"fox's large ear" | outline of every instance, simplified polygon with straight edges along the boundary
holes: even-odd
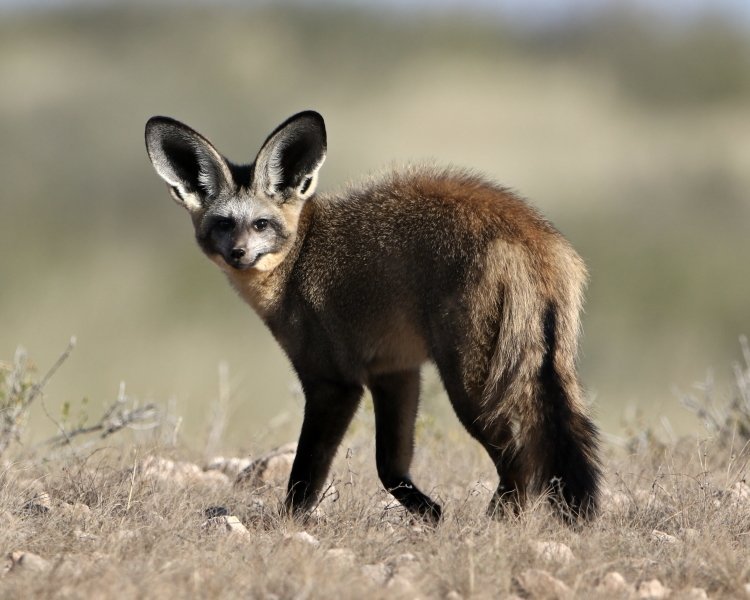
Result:
[[[170,187],[170,191],[177,202],[192,212],[199,210],[233,180],[227,163],[210,142],[191,128],[176,120],[167,117],[155,116],[146,123],[145,135],[147,151],[155,170]]]
[[[318,172],[325,159],[327,146],[325,124],[321,115],[313,111],[305,111],[292,116],[274,130],[269,136],[259,151],[255,164],[255,184],[259,190],[284,202],[294,197],[304,200],[312,196],[316,188]]]

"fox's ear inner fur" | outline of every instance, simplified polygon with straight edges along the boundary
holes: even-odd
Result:
[[[255,164],[255,180],[257,189],[271,196],[278,196],[281,202],[291,199],[294,195],[303,201],[312,196],[316,189],[318,172],[325,159],[327,146],[325,125],[322,116],[314,111],[305,111],[292,116],[279,126],[269,135],[258,154]]]
[[[208,140],[189,127],[171,118],[157,116],[150,119],[146,125],[145,136],[148,153],[155,170],[170,187],[171,192],[176,201],[192,212],[199,210],[232,181],[231,172],[226,161]]]

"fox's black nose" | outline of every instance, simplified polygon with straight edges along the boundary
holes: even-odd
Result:
[[[230,253],[230,257],[234,260],[238,260],[244,257],[247,251],[243,248],[233,248]]]

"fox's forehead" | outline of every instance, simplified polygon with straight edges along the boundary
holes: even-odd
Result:
[[[231,218],[240,222],[245,221],[252,220],[269,212],[275,212],[275,206],[274,202],[263,194],[258,194],[251,190],[245,188],[241,188],[231,193],[220,196],[213,201],[206,212],[206,217]]]

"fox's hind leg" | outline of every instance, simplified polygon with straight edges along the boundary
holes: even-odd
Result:
[[[418,407],[420,378],[418,369],[401,372],[384,374],[373,377],[370,384],[375,409],[376,427],[376,459],[378,474],[385,488],[410,512],[433,522],[439,521],[441,514],[441,507],[416,487],[411,480],[409,473],[414,447],[414,430]]]
[[[517,513],[525,502],[528,482],[515,445],[511,424],[503,419],[498,419],[490,424],[487,423],[482,406],[482,390],[480,386],[473,386],[467,379],[461,365],[462,361],[457,353],[443,353],[436,361],[443,382],[454,410],[460,421],[466,429],[484,448],[495,465],[500,480],[487,511],[492,516],[503,516],[505,507]]]
[[[499,478],[498,485],[487,509],[488,515],[494,517],[502,517],[507,509],[517,514],[526,502],[527,481],[513,437],[510,423],[501,423],[493,426],[493,432],[488,432],[484,427],[478,435],[474,435],[485,448],[495,464]]]

